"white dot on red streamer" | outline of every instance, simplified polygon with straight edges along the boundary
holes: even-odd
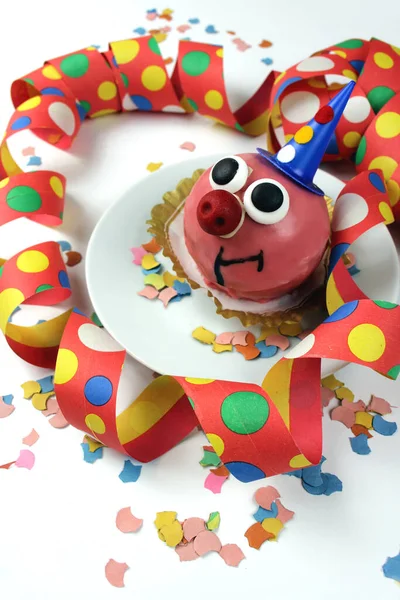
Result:
[[[320,107],[320,102],[318,97],[312,92],[300,91],[296,92],[293,92],[284,97],[281,103],[281,111],[284,117],[289,121],[293,123],[304,123],[312,119]]]
[[[370,105],[368,101],[365,97],[361,96],[356,96],[351,98],[350,98],[344,110],[344,116],[349,122],[354,123],[358,123],[363,122],[367,118],[369,114],[371,109]]]
[[[122,351],[123,349],[105,330],[100,328],[93,324],[89,323],[85,323],[80,326],[78,330],[78,336],[83,345],[84,345],[90,349],[102,352],[109,352]]]
[[[332,231],[341,231],[358,224],[364,220],[368,214],[369,209],[367,203],[363,197],[354,193],[346,193],[339,197],[335,203],[332,222]]]
[[[137,110],[137,107],[129,95],[130,94],[125,94],[122,101],[122,106],[126,111]]]
[[[294,158],[296,153],[295,149],[292,145],[288,145],[279,150],[279,151],[277,155],[277,158],[279,162],[283,163],[287,163],[291,162]]]
[[[285,358],[290,359],[299,358],[303,356],[311,350],[315,342],[315,338],[314,334],[310,334],[300,342],[293,348],[289,352],[285,353]]]
[[[186,112],[181,106],[173,105],[167,105],[162,108],[162,112],[180,113],[184,113]]]
[[[53,102],[48,108],[48,113],[50,117],[53,121],[62,131],[68,135],[72,135],[75,129],[75,119],[74,115],[72,111],[68,106],[61,102]]]
[[[311,57],[304,60],[299,63],[296,68],[298,70],[296,71],[305,72],[328,71],[334,67],[334,62],[330,58],[319,56],[314,56],[316,57]]]

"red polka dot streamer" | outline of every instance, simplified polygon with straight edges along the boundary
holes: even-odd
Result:
[[[235,477],[245,482],[319,463],[322,450],[322,417],[320,391],[321,358],[337,359],[366,365],[395,380],[400,369],[397,339],[400,333],[400,307],[386,302],[372,301],[357,287],[342,259],[355,240],[378,223],[391,224],[399,195],[397,168],[399,149],[395,142],[399,125],[398,85],[389,74],[397,74],[399,50],[380,41],[348,40],[318,53],[280,74],[272,72],[254,95],[236,113],[231,112],[223,81],[223,54],[219,46],[182,41],[174,74],[169,79],[156,41],[150,36],[110,43],[109,50],[100,54],[93,46],[46,62],[44,66],[12,84],[12,94],[15,110],[1,146],[0,225],[23,216],[49,226],[62,222],[66,180],[61,174],[48,171],[22,173],[8,151],[7,137],[26,128],[51,144],[67,149],[73,142],[84,118],[131,110],[183,112],[197,112],[253,136],[264,132],[269,122],[270,143],[279,148],[273,127],[281,124],[286,138],[293,136],[316,112],[321,123],[329,122],[329,111],[321,107],[335,95],[340,86],[326,79],[326,75],[341,75],[358,81],[325,157],[333,159],[353,157],[361,173],[345,186],[336,203],[333,216],[331,261],[326,293],[329,318],[280,360],[266,375],[261,386],[186,377],[159,376],[127,407],[120,408],[117,395],[127,353],[104,331],[75,309],[32,327],[19,327],[10,321],[14,310],[23,303],[55,305],[69,297],[70,285],[58,244],[50,242],[33,246],[6,260],[0,258],[0,327],[13,351],[25,360],[41,367],[55,368],[55,388],[59,404],[68,421],[105,444],[146,463],[172,448],[200,424],[218,455]]]

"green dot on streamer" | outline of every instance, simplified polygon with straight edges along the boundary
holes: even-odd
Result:
[[[38,286],[36,290],[36,293],[38,293],[51,289],[53,289],[53,286],[49,284],[43,284],[39,286]]]
[[[1,277],[3,273],[4,265],[0,267],[0,277]]]
[[[210,56],[206,52],[200,51],[193,51],[188,53],[183,57],[182,61],[182,65],[183,71],[187,74],[191,76],[198,76],[204,73],[208,68],[210,64],[211,60]]]
[[[124,86],[125,86],[127,89],[129,85],[129,81],[127,75],[123,73],[121,73],[121,77],[123,81]]]
[[[9,191],[6,197],[6,203],[11,209],[16,211],[30,213],[37,211],[42,206],[42,201],[39,193],[31,187],[22,185],[15,187]]]
[[[63,219],[63,212],[60,212],[59,217],[62,221]]]
[[[79,103],[80,101],[81,106],[83,106],[84,110],[88,113],[90,111],[91,107],[90,103],[88,101],[84,100],[80,100]]]
[[[235,129],[236,129],[241,132],[244,132],[244,130],[242,126],[238,123],[235,124]]]
[[[400,372],[400,365],[398,365],[393,367],[388,371],[387,375],[391,378],[395,380],[398,376]]]
[[[363,46],[363,41],[359,39],[351,39],[345,41],[341,43],[336,44],[337,47],[347,49],[355,49],[359,48]]]
[[[187,98],[187,101],[190,105],[195,111],[198,111],[198,106],[195,101],[189,98]]]
[[[90,318],[91,318],[92,322],[96,325],[101,328],[103,328],[103,326],[98,316],[97,316],[96,312],[93,312]]]
[[[148,43],[149,47],[154,53],[159,55],[161,54],[158,43],[154,37],[152,37],[149,41]]]
[[[392,303],[387,301],[374,301],[374,304],[382,308],[387,309],[393,309],[397,307],[397,304]]]
[[[360,164],[364,158],[366,153],[367,145],[365,136],[363,136],[360,142],[356,152],[355,161],[356,165]]]
[[[195,405],[193,400],[188,395],[188,399],[190,404],[193,409],[195,409]]]
[[[89,66],[89,61],[88,57],[84,54],[79,54],[79,53],[67,57],[61,61],[60,68],[63,73],[68,76],[72,78],[78,78],[86,74],[88,70]]]
[[[24,81],[32,85],[34,85],[34,81],[30,78],[24,78]]]
[[[367,95],[367,98],[370,103],[375,114],[379,112],[380,110],[395,94],[393,90],[386,86],[377,86],[371,90]]]
[[[261,429],[267,421],[269,416],[269,407],[268,403],[264,397],[256,392],[236,392],[228,396],[223,402],[221,408],[221,417],[226,427],[232,431],[239,434],[251,434]]]

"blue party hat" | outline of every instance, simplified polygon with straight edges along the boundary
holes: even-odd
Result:
[[[324,195],[324,192],[313,183],[313,179],[324,155],[326,149],[354,88],[355,82],[351,81],[326,105],[321,108],[310,122],[299,130],[291,140],[274,155],[266,150],[260,148],[256,149],[261,155],[287,176],[312,192],[319,195]]]

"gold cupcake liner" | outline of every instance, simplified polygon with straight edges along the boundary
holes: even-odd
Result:
[[[152,234],[162,249],[163,255],[171,260],[176,276],[187,279],[193,289],[200,289],[200,285],[188,277],[173,250],[170,243],[168,233],[169,226],[183,208],[186,200],[196,182],[205,169],[197,169],[191,176],[183,179],[178,183],[175,190],[166,192],[163,196],[163,203],[155,205],[151,212],[151,218],[146,222],[149,226],[148,232]],[[256,314],[248,312],[229,309],[224,309],[220,301],[214,297],[211,291],[207,290],[208,296],[213,299],[218,314],[227,319],[237,317],[244,327],[259,325],[276,327],[286,323],[295,323],[300,322],[306,312],[317,311],[324,306],[325,291],[323,284],[313,291],[298,305],[288,309],[267,314]],[[325,282],[330,251],[329,243],[322,260],[325,270]],[[332,218],[333,204],[331,197],[324,196],[330,219]]]

